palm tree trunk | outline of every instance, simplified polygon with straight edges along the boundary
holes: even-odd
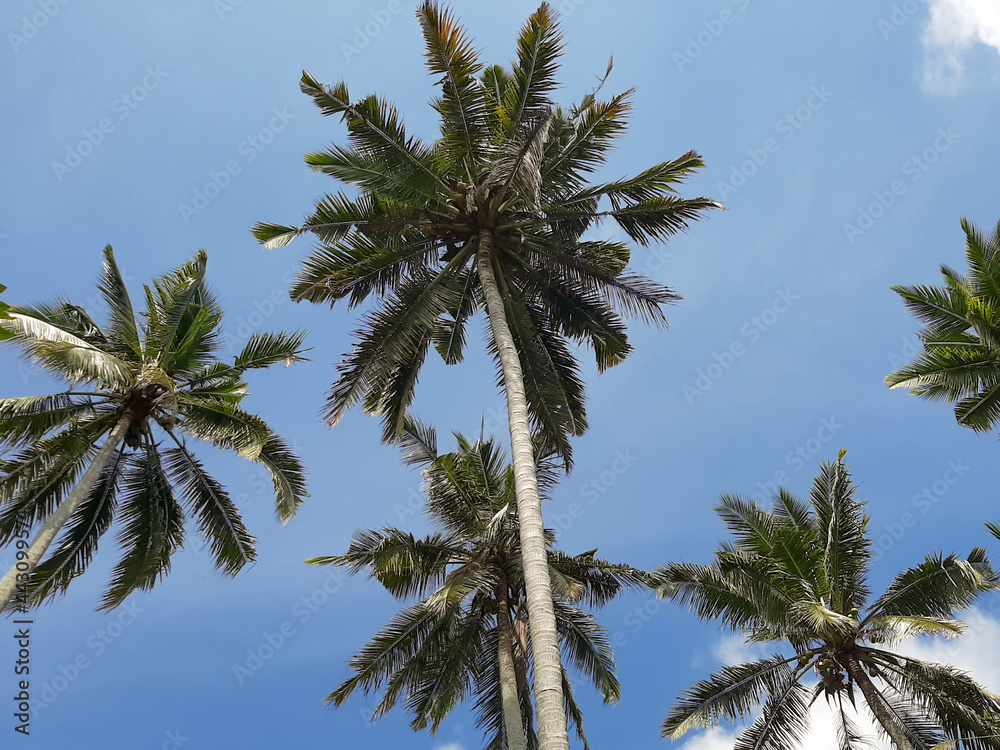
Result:
[[[501,361],[507,403],[515,479],[522,561],[525,581],[527,608],[535,675],[534,684],[540,750],[570,750],[562,685],[562,666],[552,597],[536,468],[522,370],[492,265],[493,237],[489,230],[482,230],[479,235],[477,267],[484,294],[493,337]]]
[[[855,659],[850,658],[847,665],[847,671],[859,688],[876,719],[888,735],[898,750],[920,750],[913,744],[895,721],[891,714],[885,707],[883,697],[860,665]]]
[[[527,746],[517,685],[517,679],[513,656],[513,635],[506,586],[506,582],[501,581],[502,590],[498,592],[498,610],[497,614],[498,632],[498,657],[506,743],[506,750],[527,750]]]
[[[19,560],[15,565],[0,581],[0,612],[4,611],[19,592],[19,582],[25,582],[40,562],[51,543],[82,502],[89,494],[101,473],[107,465],[124,438],[132,420],[131,414],[125,413],[118,421],[88,467],[78,483],[66,498],[47,518],[28,549],[25,557]]]

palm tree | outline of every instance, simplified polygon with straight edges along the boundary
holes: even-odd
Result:
[[[354,573],[366,571],[398,599],[421,598],[394,617],[349,663],[354,674],[327,697],[327,701],[339,707],[358,689],[384,692],[373,716],[386,714],[401,698],[414,717],[412,727],[434,731],[458,703],[474,694],[479,725],[487,733],[489,750],[537,748],[529,686],[532,678],[531,650],[527,639],[525,585],[517,527],[514,472],[494,440],[472,442],[457,434],[458,450],[438,456],[435,430],[410,422],[402,440],[408,464],[424,466],[428,514],[441,530],[421,539],[394,527],[357,532],[346,554],[309,559],[309,563],[340,565]],[[606,630],[588,613],[574,605],[581,602],[600,607],[627,587],[648,586],[649,573],[595,558],[596,549],[573,557],[551,548],[555,535],[547,532],[547,563],[554,586],[556,622],[562,648],[574,666],[591,680],[606,702],[617,701],[619,688]],[[581,716],[565,668],[562,673],[566,710],[586,748]],[[555,482],[553,463],[542,459],[536,466],[543,490]]]
[[[813,485],[808,505],[781,488],[774,498],[773,510],[766,511],[747,499],[724,494],[717,509],[735,539],[720,546],[711,565],[672,563],[658,570],[661,595],[689,606],[702,619],[717,619],[752,642],[784,643],[788,649],[763,659],[727,667],[688,688],[663,723],[663,735],[675,738],[694,728],[749,716],[763,700],[763,714],[738,737],[736,749],[786,750],[799,744],[806,728],[810,704],[822,695],[834,706],[842,749],[849,750],[867,743],[845,710],[844,699],[855,702],[855,686],[879,726],[899,750],[926,750],[939,743],[960,740],[963,748],[1000,748],[1000,697],[984,689],[963,671],[894,653],[892,646],[910,635],[960,635],[965,625],[954,616],[1000,582],[982,549],[974,548],[967,559],[933,553],[920,564],[895,576],[885,593],[871,602],[867,579],[871,550],[864,504],[854,499],[855,490],[841,454],[836,464],[824,463]],[[819,680],[811,690],[802,683],[812,669]]]
[[[624,242],[583,238],[601,220],[611,219],[639,245],[665,240],[718,203],[705,198],[681,199],[674,186],[704,164],[694,151],[651,167],[636,176],[591,186],[587,181],[626,126],[630,90],[600,102],[593,91],[567,111],[551,101],[563,45],[555,14],[544,2],[522,28],[512,66],[486,66],[450,12],[427,0],[416,11],[425,37],[427,66],[442,88],[432,105],[441,118],[441,138],[428,145],[407,134],[396,108],[374,95],[353,102],[344,82],[327,87],[305,72],[300,85],[325,115],[340,115],[348,129],[348,143],[305,156],[309,167],[358,188],[356,198],[340,192],[323,197],[301,227],[259,223],[253,234],[268,247],[280,246],[309,231],[322,243],[306,261],[290,292],[294,300],[357,306],[373,295],[381,301],[363,320],[354,349],[338,366],[339,374],[328,395],[326,415],[332,426],[359,399],[367,412],[381,415],[387,440],[399,435],[427,352],[432,345],[449,365],[462,361],[469,318],[485,311],[491,332],[489,344],[507,400],[536,681],[540,740],[544,750],[562,750],[569,746],[561,690],[562,678],[531,434],[541,436],[541,449],[558,453],[568,469],[572,460],[569,437],[585,431],[584,388],[570,343],[591,345],[600,371],[618,363],[631,351],[620,311],[659,325],[665,322],[661,306],[679,299],[669,288],[629,271],[630,246]]]
[[[954,402],[958,424],[983,432],[993,429],[1000,420],[1000,222],[991,236],[987,236],[963,217],[961,223],[966,236],[967,275],[963,275],[948,266],[940,267],[944,282],[942,286],[892,286],[893,290],[902,296],[907,309],[924,323],[924,328],[918,334],[925,348],[912,362],[886,376],[885,381],[892,388],[904,387],[922,398]]]
[[[303,333],[255,333],[231,365],[217,360],[223,311],[205,282],[206,252],[145,286],[146,308],[139,323],[110,246],[106,247],[98,289],[110,312],[108,324],[102,330],[83,308],[64,302],[11,308],[11,320],[3,321],[26,356],[69,384],[69,389],[57,394],[0,399],[0,448],[20,451],[0,461],[0,544],[17,544],[19,562],[0,582],[0,606],[23,608],[65,592],[73,578],[83,573],[96,551],[99,539],[117,519],[122,523],[117,541],[124,551],[100,607],[115,608],[135,589],[149,589],[169,570],[171,554],[183,543],[185,514],[193,515],[219,569],[230,576],[255,559],[254,541],[224,487],[206,471],[182,436],[194,437],[264,465],[272,473],[278,518],[289,521],[306,493],[303,467],[289,446],[263,420],[239,406],[248,389],[243,377],[248,370],[301,360]],[[52,541],[63,532],[55,552],[41,562]],[[33,528],[38,532],[29,547],[26,540]]]

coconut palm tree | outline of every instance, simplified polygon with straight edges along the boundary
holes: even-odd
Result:
[[[34,306],[14,306],[3,326],[14,334],[12,341],[30,359],[69,384],[68,389],[57,394],[0,399],[0,445],[7,454],[0,464],[0,544],[17,546],[18,563],[0,582],[0,603],[21,609],[65,592],[71,581],[86,570],[101,537],[116,520],[122,524],[117,540],[124,553],[101,603],[101,609],[114,608],[136,589],[149,589],[169,570],[171,554],[183,544],[186,513],[193,516],[218,568],[230,576],[255,559],[254,541],[227,492],[195,456],[184,436],[194,437],[264,465],[272,473],[278,518],[288,521],[306,494],[303,466],[290,448],[262,419],[239,406],[247,394],[246,371],[301,360],[303,333],[255,333],[230,365],[217,360],[223,311],[205,282],[206,252],[145,286],[146,308],[138,320],[110,246],[106,247],[98,289],[109,310],[109,321],[103,329],[82,308],[64,301]],[[61,537],[55,552],[42,561],[52,541]],[[38,531],[30,545],[26,542],[32,530]]]
[[[423,466],[429,518],[441,529],[421,540],[395,527],[357,532],[346,554],[309,559],[309,563],[340,565],[354,573],[366,571],[398,599],[421,599],[395,616],[349,663],[354,674],[328,696],[327,701],[339,707],[357,690],[383,692],[373,716],[383,715],[403,699],[417,729],[429,728],[433,732],[458,703],[475,695],[478,725],[485,730],[489,750],[537,748],[529,686],[532,679],[531,649],[527,638],[525,588],[517,525],[514,471],[493,439],[472,442],[457,434],[458,450],[439,456],[435,430],[410,422],[402,440],[408,464]],[[556,622],[562,648],[575,668],[591,680],[606,702],[616,701],[620,692],[606,630],[576,604],[601,606],[626,588],[648,585],[649,573],[594,557],[597,550],[570,556],[552,548],[554,534],[547,532],[547,561],[554,586]],[[567,712],[586,748],[582,714],[573,697],[565,668],[562,677]],[[543,490],[553,483],[555,474],[551,461],[543,460],[536,466]]]
[[[468,320],[482,311],[489,321],[489,345],[507,401],[535,664],[540,741],[544,750],[562,750],[569,746],[560,685],[562,678],[531,435],[540,436],[542,450],[558,452],[568,469],[572,458],[569,437],[585,431],[584,388],[570,343],[592,346],[600,371],[618,363],[631,351],[620,312],[663,325],[663,305],[679,299],[669,288],[629,271],[630,246],[625,242],[584,238],[600,221],[611,220],[639,245],[666,240],[719,203],[705,198],[680,199],[675,186],[704,163],[694,151],[651,167],[636,176],[599,184],[587,183],[627,124],[630,91],[599,101],[595,90],[567,111],[552,101],[563,42],[553,10],[544,2],[522,27],[512,65],[485,67],[463,29],[435,2],[423,2],[417,12],[425,39],[427,66],[442,88],[432,105],[441,118],[441,137],[429,145],[407,134],[397,109],[375,94],[354,101],[344,82],[327,87],[305,72],[300,85],[325,115],[339,115],[348,127],[347,143],[305,156],[309,167],[357,188],[356,196],[340,192],[323,197],[301,227],[257,223],[253,234],[268,247],[280,246],[309,231],[322,243],[305,262],[290,292],[294,300],[357,306],[373,295],[378,302],[356,333],[356,347],[340,364],[325,411],[331,426],[355,403],[382,417],[386,440],[399,435],[424,361],[432,345],[449,365],[462,361]]]
[[[921,563],[895,576],[885,592],[872,602],[867,580],[871,549],[864,504],[854,499],[855,490],[841,453],[837,463],[823,464],[806,503],[782,489],[775,495],[773,509],[767,512],[748,499],[724,494],[717,509],[735,539],[720,546],[711,565],[672,563],[657,570],[661,595],[687,605],[703,619],[717,619],[752,642],[784,644],[784,651],[753,662],[727,667],[688,688],[663,723],[663,735],[676,739],[691,729],[748,716],[763,702],[762,715],[737,738],[736,749],[786,750],[798,746],[806,729],[810,704],[823,695],[834,707],[842,749],[849,750],[867,743],[845,709],[845,698],[854,705],[856,688],[878,725],[898,750],[928,750],[939,743],[960,740],[963,748],[1000,748],[1000,697],[987,691],[963,671],[898,654],[892,646],[911,635],[959,636],[965,627],[954,615],[997,586],[999,580],[982,549],[976,547],[966,559],[934,552]],[[812,671],[819,679],[813,688],[803,684]]]
[[[924,328],[918,332],[925,348],[909,363],[888,375],[884,381],[892,388],[904,387],[922,398],[954,402],[958,424],[983,432],[993,429],[1000,421],[1000,222],[991,235],[985,234],[963,217],[961,223],[966,236],[966,253],[968,272],[964,275],[947,266],[940,267],[945,284],[938,286],[892,286],[893,290],[902,296],[907,309],[924,323]]]

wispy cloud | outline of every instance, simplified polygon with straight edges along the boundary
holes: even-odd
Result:
[[[994,0],[930,0],[930,21],[923,37],[925,60],[923,88],[927,94],[954,94],[967,86],[965,63],[966,55],[978,44],[986,45],[1000,53],[1000,5]]]

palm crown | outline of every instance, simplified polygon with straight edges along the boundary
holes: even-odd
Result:
[[[246,371],[301,359],[303,333],[255,333],[231,365],[219,361],[221,309],[205,282],[206,254],[202,250],[192,260],[145,287],[146,309],[138,321],[110,246],[106,248],[99,291],[109,310],[109,321],[103,329],[83,309],[67,302],[11,308],[11,320],[3,321],[26,356],[66,382],[72,389],[51,395],[0,399],[0,444],[8,454],[0,466],[0,545],[15,538],[60,514],[66,524],[57,550],[35,569],[26,588],[32,603],[63,592],[87,568],[101,537],[117,519],[122,525],[117,541],[124,551],[102,602],[102,609],[117,606],[132,590],[149,588],[169,569],[171,554],[183,544],[186,513],[194,516],[218,568],[231,575],[255,559],[254,541],[224,487],[208,474],[183,437],[191,436],[265,465],[273,477],[277,514],[283,522],[291,518],[306,492],[304,470],[288,444],[261,419],[239,406],[247,393]],[[109,437],[95,458],[96,445],[104,435]]]
[[[428,516],[442,530],[421,539],[395,528],[357,532],[346,554],[310,559],[310,563],[337,564],[354,572],[367,571],[398,599],[420,598],[420,602],[401,611],[349,662],[354,674],[327,698],[340,706],[356,689],[384,691],[374,715],[388,712],[403,697],[414,716],[413,727],[435,729],[456,704],[475,694],[479,725],[487,732],[489,749],[536,747],[530,697],[531,653],[527,635],[524,580],[517,527],[513,469],[493,440],[472,442],[457,434],[458,450],[438,456],[435,431],[411,422],[403,439],[408,463],[424,466]],[[594,557],[595,551],[570,557],[550,547],[555,537],[549,532],[548,562],[555,592],[557,626],[563,649],[575,668],[589,678],[607,702],[618,699],[619,689],[606,630],[575,604],[603,605],[624,588],[648,584],[648,574],[625,565],[615,564]],[[583,742],[582,714],[575,701],[564,669],[565,706]],[[521,714],[514,730],[504,721],[504,698],[511,699]],[[542,460],[538,467],[545,487],[554,481],[554,466]],[[505,677],[502,661],[509,659],[511,670]],[[523,733],[519,743],[513,732]]]
[[[441,119],[441,137],[429,145],[407,134],[396,109],[375,94],[353,102],[344,82],[324,87],[306,72],[300,85],[325,115],[340,115],[348,129],[348,144],[305,156],[310,167],[359,188],[356,198],[341,192],[323,197],[301,228],[259,223],[253,233],[268,246],[281,246],[303,232],[313,232],[322,243],[305,263],[291,290],[294,299],[334,304],[345,297],[353,307],[376,293],[384,302],[364,319],[355,349],[341,364],[327,402],[327,418],[335,424],[349,406],[363,398],[366,410],[382,414],[387,439],[400,431],[423,362],[432,344],[448,364],[462,361],[468,319],[485,308],[482,258],[494,274],[520,361],[534,431],[569,463],[572,452],[567,438],[586,429],[583,389],[570,341],[592,346],[601,370],[620,362],[631,350],[619,311],[663,324],[662,304],[678,299],[667,287],[627,270],[631,250],[626,242],[583,238],[601,220],[612,219],[641,246],[668,238],[717,202],[704,198],[681,199],[674,187],[703,163],[695,152],[656,165],[633,177],[591,186],[587,181],[626,126],[631,91],[600,102],[593,93],[566,111],[551,101],[563,43],[553,11],[544,2],[522,29],[512,65],[484,67],[464,31],[434,2],[423,2],[418,11],[426,45],[427,67],[440,83],[442,94],[431,102]]]
[[[959,424],[980,431],[990,431],[1000,420],[1000,222],[991,236],[985,234],[963,218],[962,225],[966,238],[967,275],[946,266],[940,268],[945,283],[941,286],[893,286],[893,290],[902,296],[907,309],[922,321],[924,327],[919,333],[925,348],[914,360],[886,377],[886,383],[892,387],[904,387],[922,398],[955,402],[955,415]]]
[[[690,729],[748,716],[763,701],[763,714],[738,737],[737,750],[796,747],[805,732],[810,704],[823,694],[834,705],[842,747],[847,750],[867,744],[845,710],[844,697],[854,704],[856,686],[881,727],[900,750],[929,748],[945,740],[961,740],[964,748],[1000,748],[1000,699],[956,669],[893,653],[891,646],[908,636],[925,634],[950,636],[960,634],[964,626],[953,614],[971,605],[982,593],[997,587],[998,579],[982,549],[974,548],[967,559],[933,553],[922,563],[897,575],[883,594],[871,602],[867,578],[871,547],[863,504],[854,499],[854,487],[841,457],[835,464],[824,464],[812,487],[809,505],[780,489],[770,512],[741,497],[724,495],[717,510],[736,539],[721,545],[713,565],[672,563],[657,571],[661,595],[688,605],[703,619],[716,619],[755,642],[785,642],[791,651],[722,670],[688,689],[663,724],[663,735],[677,738]],[[820,679],[811,690],[801,683],[814,669]]]

